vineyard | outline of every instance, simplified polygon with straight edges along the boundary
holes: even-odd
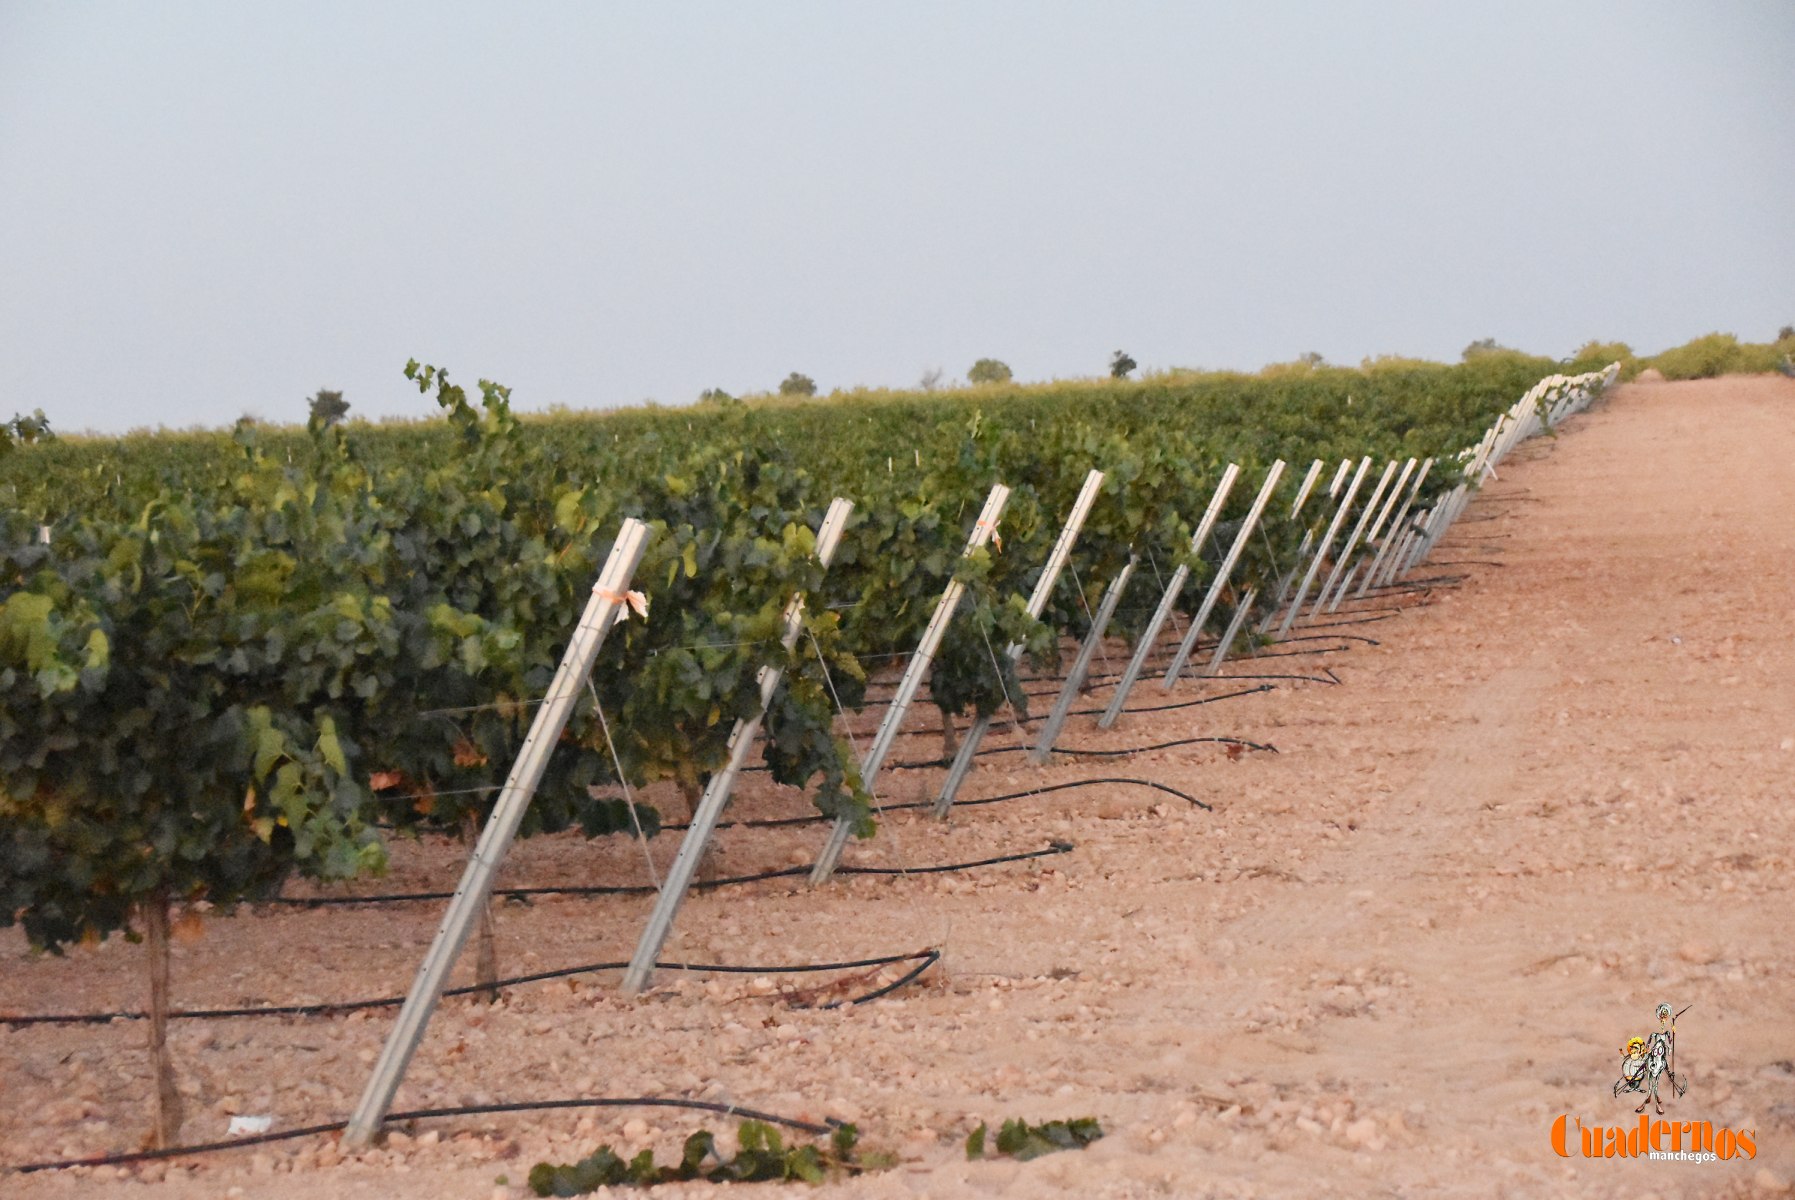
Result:
[[[1613,372],[1564,377],[1543,361],[1499,354],[1457,366],[1318,371],[1298,378],[1086,383],[810,404],[519,419],[503,386],[482,381],[474,398],[439,369],[412,363],[406,373],[444,412],[430,425],[41,442],[0,457],[0,926],[20,925],[31,945],[51,952],[123,931],[149,936],[156,1003],[165,1009],[170,919],[277,896],[301,875],[322,894],[383,870],[392,838],[420,833],[475,837],[498,859],[514,833],[687,837],[628,983],[642,989],[738,772],[760,771],[822,819],[811,881],[825,883],[846,840],[878,836],[881,767],[914,699],[936,709],[947,775],[935,807],[945,814],[993,722],[1008,721],[1044,763],[1074,701],[1094,695],[1093,651],[1119,645],[1103,727],[1146,704],[1143,676],[1215,673],[1230,656],[1275,651],[1348,597],[1401,586],[1508,448],[1587,403]],[[439,976],[421,980],[407,1011],[419,1030],[468,929],[439,938]],[[458,902],[476,921],[494,884],[469,872]],[[390,1085],[363,1124],[375,1131],[410,1052],[389,1049]],[[1056,701],[1045,735],[1030,696]],[[173,1146],[179,1123],[165,1113],[159,1140]],[[587,659],[563,658],[586,630]]]

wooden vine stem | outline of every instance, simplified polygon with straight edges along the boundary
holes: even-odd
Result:
[[[1093,469],[1088,474],[1058,539],[1027,603],[1027,612],[1031,618],[1039,619],[1096,499],[1104,477],[1101,471]],[[945,818],[965,777],[969,772],[978,748],[989,728],[992,718],[982,714],[975,718],[964,739],[944,781],[933,810],[936,818]],[[1014,643],[1006,647],[1004,654],[1012,662],[1019,660],[1023,650],[1022,644]]]
[[[167,1150],[178,1144],[179,1132],[184,1119],[184,1106],[176,1081],[167,1041],[170,1005],[169,954],[169,895],[166,887],[159,887],[140,905],[146,928],[147,951],[150,961],[150,1022],[148,1042],[156,1090],[156,1110],[151,1133],[152,1149]]]
[[[738,720],[732,731],[725,765],[711,778],[696,809],[622,981],[621,990],[627,996],[637,995],[651,983],[656,960],[665,944],[734,785],[754,745],[767,710],[782,681],[783,670],[768,665],[759,671],[760,709],[754,716]],[[832,501],[817,536],[815,557],[826,570],[832,560],[854,505],[839,496]],[[788,653],[794,648],[803,628],[804,596],[794,594],[785,609],[782,643]]]
[[[872,795],[877,775],[898,734],[903,721],[964,592],[964,583],[950,578],[903,677],[872,744],[861,763],[861,785]],[[1011,490],[1001,483],[993,486],[967,541],[962,558],[990,542]],[[809,882],[816,887],[829,880],[852,833],[852,821],[838,817],[811,873]]]
[[[594,663],[603,640],[626,603],[626,592],[644,552],[650,531],[643,521],[626,519],[479,840],[343,1136],[343,1145],[350,1150],[366,1147],[377,1134],[437,1004],[449,974],[475,922],[489,900],[494,879]]]

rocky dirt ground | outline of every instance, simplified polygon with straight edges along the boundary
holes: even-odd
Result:
[[[1212,813],[1148,788],[1110,784],[958,810],[945,826],[906,813],[848,861],[911,868],[1072,843],[1072,852],[956,874],[845,877],[817,892],[790,878],[703,894],[688,903],[666,957],[743,964],[814,962],[941,946],[943,963],[887,1000],[835,1011],[801,1007],[814,978],[668,973],[644,1000],[620,999],[613,972],[516,987],[500,1003],[446,1002],[397,1100],[400,1108],[572,1096],[695,1096],[798,1116],[851,1118],[896,1167],[823,1187],[763,1186],[766,1196],[1740,1196],[1781,1193],[1795,1174],[1795,519],[1795,381],[1756,378],[1622,387],[1563,431],[1518,450],[1420,575],[1462,581],[1352,604],[1361,623],[1312,631],[1311,654],[1231,664],[1228,675],[1300,674],[1259,695],[1127,718],[1107,734],[1078,719],[1067,745],[1094,750],[1221,734],[1276,745],[1278,754],[1201,744],[1030,769],[1015,754],[991,758],[966,788],[971,798],[1114,774],[1160,781],[1214,804]],[[518,1197],[531,1163],[582,1157],[601,1142],[671,1151],[705,1116],[638,1108],[429,1120],[358,1156],[324,1136],[145,1166],[0,1177],[7,1196]],[[183,1006],[328,1000],[403,992],[441,912],[436,904],[311,910],[263,907],[216,920],[175,953],[176,999]],[[175,1024],[191,1141],[222,1137],[231,1114],[273,1114],[278,1129],[343,1117],[392,1019],[385,1014]],[[150,1090],[139,1023],[0,1030],[0,1161],[12,1164],[135,1147]],[[1753,1133],[1756,1156],[1696,1165],[1555,1153],[1553,1119],[1627,1126],[1637,1099],[1610,1095],[1624,1039],[1650,1031],[1659,1001],[1679,1007],[1677,1068],[1690,1082],[1666,1117]],[[504,974],[628,957],[648,898],[546,898],[496,911]],[[0,1013],[140,1007],[141,949],[118,940],[56,960],[29,957],[15,930],[0,937]],[[1026,1162],[966,1162],[961,1141],[979,1120],[1090,1116],[1109,1132],[1089,1149]],[[545,838],[520,847],[504,873],[511,884],[642,880],[642,846]],[[727,830],[717,870],[742,872],[808,860],[823,834],[812,827]],[[404,844],[385,888],[452,885],[461,848]],[[926,799],[937,771],[890,775],[885,800]],[[748,789],[740,813],[800,813],[802,799]],[[1225,682],[1185,682],[1173,700],[1243,689]],[[704,1196],[710,1185],[684,1184],[654,1194]],[[1151,681],[1134,703],[1165,702]]]

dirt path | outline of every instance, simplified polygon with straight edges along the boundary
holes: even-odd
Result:
[[[902,1160],[897,1169],[823,1189],[768,1187],[757,1196],[1657,1196],[1774,1194],[1795,1171],[1795,549],[1795,384],[1778,378],[1624,387],[1557,437],[1528,444],[1472,507],[1422,576],[1466,575],[1460,586],[1362,604],[1350,651],[1232,666],[1232,674],[1337,672],[1341,686],[1283,680],[1276,692],[1127,720],[1110,735],[1080,727],[1074,745],[1120,747],[1216,733],[1276,744],[1278,755],[1186,747],[1031,771],[1009,756],[975,774],[969,795],[1116,773],[1162,781],[1215,802],[1213,815],[1136,787],[1072,791],[958,812],[948,826],[901,818],[852,860],[921,866],[1071,840],[1073,853],[961,875],[845,878],[820,894],[778,883],[692,899],[668,955],[738,962],[809,961],[944,944],[947,958],[928,984],[853,1011],[792,1010],[768,981],[679,976],[638,1004],[594,979],[517,989],[500,1006],[446,1005],[399,1100],[402,1107],[537,1095],[693,1094],[785,1112],[847,1116]],[[354,1161],[312,1142],[163,1168],[0,1180],[5,1195],[514,1197],[532,1161],[581,1157],[602,1141],[668,1150],[701,1121],[662,1113],[604,1112],[448,1121]],[[402,991],[438,913],[422,908],[259,912],[220,922],[176,964],[187,1003]],[[218,1136],[230,1112],[275,1112],[283,1125],[340,1117],[362,1082],[387,1017],[177,1028],[196,1138]],[[14,1161],[128,1145],[147,1086],[133,1025],[0,1032],[0,1157]],[[1611,1097],[1623,1040],[1652,1031],[1659,1001],[1681,1008],[1676,1068],[1690,1083],[1665,1116],[1753,1134],[1757,1156],[1707,1164],[1596,1159],[1553,1152],[1553,1119],[1628,1126],[1640,1097]],[[545,901],[499,912],[506,972],[626,956],[648,901]],[[0,1010],[133,1004],[135,950],[117,943],[58,962],[29,961],[7,934]],[[1087,1151],[1024,1163],[965,1163],[958,1142],[978,1119],[1092,1116],[1111,1132]],[[517,882],[641,871],[639,847],[527,845],[509,871]],[[785,864],[815,849],[816,829],[729,839],[730,869]],[[420,846],[400,865],[399,883],[452,881],[457,850]],[[924,798],[935,773],[895,776],[888,799]],[[1187,683],[1180,697],[1231,686]],[[711,1195],[693,1184],[656,1195]]]

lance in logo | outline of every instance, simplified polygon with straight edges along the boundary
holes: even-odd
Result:
[[[1655,1104],[1655,1113],[1662,1116],[1664,1109],[1658,1091],[1660,1077],[1668,1076],[1676,1097],[1682,1097],[1687,1091],[1687,1077],[1679,1077],[1674,1070],[1675,1022],[1691,1005],[1673,1013],[1669,1004],[1663,1002],[1655,1009],[1660,1029],[1644,1037],[1633,1037],[1622,1048],[1622,1074],[1611,1089],[1616,1098],[1624,1092],[1647,1094],[1635,1111],[1642,1113],[1648,1103]]]

